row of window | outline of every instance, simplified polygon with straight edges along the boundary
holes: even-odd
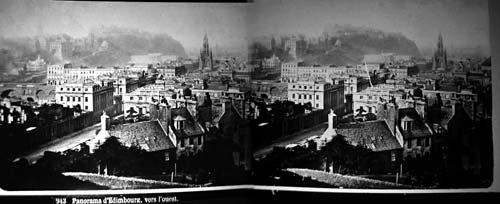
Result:
[[[198,136],[196,137],[191,137],[183,139],[180,140],[181,144],[180,143],[180,147],[183,147],[187,145],[194,145],[195,138],[197,140],[197,144],[200,145],[202,144],[202,136]]]
[[[66,88],[66,91],[81,91],[81,88]],[[60,88],[60,91],[64,91],[64,88]],[[88,91],[88,88],[83,89],[86,91]]]
[[[424,138],[417,138],[416,141],[416,145],[414,146],[420,146],[424,145],[424,147],[428,147],[430,144],[430,138],[428,137]],[[409,149],[413,148],[412,147],[413,142],[411,142],[416,140],[411,140],[407,142],[407,148]]]
[[[301,98],[306,99],[307,99],[307,95],[308,96],[310,97],[308,98],[312,100],[312,95],[308,94],[297,94],[298,99],[303,99]],[[296,94],[292,93],[292,99],[295,99],[295,95]],[[319,95],[316,95],[316,100],[319,100]]]
[[[302,85],[298,85],[298,88],[301,89],[302,89]],[[308,86],[304,85],[304,87],[303,85],[304,89],[307,89]],[[296,85],[292,85],[292,88],[296,88]],[[313,86],[309,86],[309,89],[313,89]],[[319,86],[316,86],[316,89],[319,89]]]
[[[70,101],[77,102],[75,101],[81,102],[81,98],[83,97],[74,97],[75,96],[71,97],[68,97],[70,96],[66,97],[67,100],[65,101],[70,102]],[[64,98],[62,95],[60,98],[61,103],[62,102],[64,102]],[[84,97],[85,98],[85,102],[88,102],[88,97]]]

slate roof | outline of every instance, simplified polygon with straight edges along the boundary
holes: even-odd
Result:
[[[428,137],[432,135],[431,129],[430,131],[425,124],[423,120],[418,113],[414,108],[402,108],[398,110],[398,115],[401,120],[408,119],[406,120],[411,119],[412,121],[411,130],[409,131],[404,131],[399,122],[398,127],[399,130],[402,134],[404,139],[416,138],[421,137]]]
[[[212,119],[214,122],[218,122],[222,116],[224,112],[223,108],[222,110],[222,105],[218,104],[217,105],[213,105],[212,108]]]
[[[170,149],[175,148],[175,146],[168,136],[163,130],[159,122],[157,121],[144,121],[146,122],[128,123],[115,126],[109,131],[110,136],[114,136],[120,139],[121,142],[127,145],[136,145],[149,152],[153,152],[157,151]]]
[[[185,107],[181,107],[183,108],[172,108],[171,110],[172,118],[176,118],[176,117],[180,116],[186,119],[184,122],[184,128],[181,130],[177,130],[173,128],[177,136],[177,137],[182,138],[194,136],[203,134],[204,132],[202,128],[198,122],[197,123],[189,112]]]
[[[364,146],[376,152],[398,149],[402,148],[395,136],[393,136],[391,131],[388,126],[386,122],[382,120],[378,120],[376,121],[359,122],[349,123],[342,123],[338,125],[336,130],[337,134],[345,136],[346,140],[353,145],[359,145]]]
[[[481,66],[490,66],[491,68],[491,57],[488,57],[486,60],[481,63]]]

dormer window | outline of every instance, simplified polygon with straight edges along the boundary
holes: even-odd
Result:
[[[410,121],[404,121],[403,124],[403,128],[406,132],[407,131],[411,130],[412,126],[412,122]]]
[[[406,116],[401,120],[402,122],[401,121],[402,125],[401,123],[402,126],[404,131],[411,131],[412,127],[413,123],[412,125],[413,120],[414,119],[412,119],[407,116]]]
[[[185,121],[186,119],[185,118],[181,116],[176,116],[178,117],[174,118],[174,125],[175,129],[180,130],[184,129]]]

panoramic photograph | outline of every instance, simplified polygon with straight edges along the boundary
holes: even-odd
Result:
[[[95,2],[59,1],[9,0],[0,2],[0,131],[4,141],[0,145],[0,188],[7,191],[48,190],[166,189],[242,185],[369,189],[433,189],[488,188],[493,180],[492,87],[488,0],[419,0],[291,0],[258,0],[242,3]]]
[[[252,17],[248,27],[250,37],[249,62],[255,68],[251,84],[254,104],[252,125],[253,163],[253,181],[259,185],[341,188],[409,189],[489,187],[492,181],[493,166],[491,64],[489,33],[488,1],[413,1],[407,0],[343,1],[256,1],[247,14]]]

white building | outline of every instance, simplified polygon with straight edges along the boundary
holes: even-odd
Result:
[[[163,99],[167,100],[171,100],[173,95],[177,93],[173,86],[171,85],[150,84],[139,88],[131,92],[123,94],[124,112],[131,110],[139,114],[149,114],[150,110],[149,111],[149,106],[151,103],[160,101]]]
[[[321,65],[306,65],[300,61],[294,61],[296,62],[282,63],[281,66],[281,82],[287,82],[308,81],[322,79],[327,79],[343,77],[354,76],[365,78],[369,76],[367,71],[370,71],[370,68],[363,65],[351,66],[345,66]]]
[[[66,83],[70,83],[90,81],[96,81],[100,77],[106,75],[110,76],[114,74],[117,70],[112,67],[92,67],[92,68],[80,66],[81,67],[74,67],[70,64],[66,64],[64,65],[52,65],[48,67],[47,76],[47,84],[54,85],[61,85]]]
[[[345,111],[344,100],[344,84],[343,80],[335,80],[335,83],[333,84],[326,82],[305,81],[290,83],[288,85],[288,100],[296,103],[297,104],[302,104],[311,103],[312,107],[318,109],[333,109],[338,115],[343,115]]]
[[[381,86],[377,85],[379,86],[370,87],[360,92],[353,93],[353,110],[355,111],[361,108],[368,113],[377,113],[377,103],[382,99],[386,101],[390,101],[391,99],[398,100],[402,99],[406,92],[402,90],[396,89],[391,89],[385,86]]]
[[[54,85],[61,85],[65,83],[66,79],[64,73],[64,66],[62,65],[49,65],[47,69],[47,84]]]
[[[61,104],[67,107],[74,107],[79,105],[83,111],[101,111],[113,105],[113,92],[114,90],[113,83],[104,84],[100,85],[92,83],[76,83],[72,84],[69,83],[65,84],[56,86],[56,103]]]
[[[27,65],[26,63],[26,68],[28,72],[36,72],[43,71],[47,68],[47,64],[46,64],[45,60],[40,58],[40,55],[38,55],[37,59],[33,61],[28,61]]]

